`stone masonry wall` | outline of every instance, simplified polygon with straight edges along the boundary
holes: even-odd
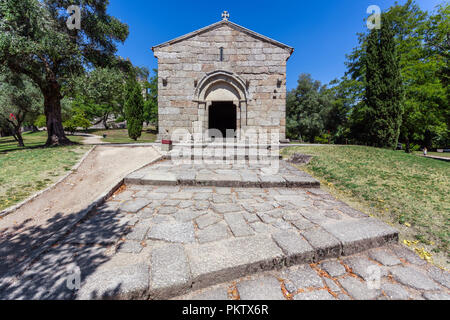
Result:
[[[170,45],[155,48],[154,52],[158,60],[158,76],[159,82],[158,93],[160,138],[169,138],[174,129],[184,128],[192,132],[192,123],[198,120],[198,105],[195,101],[195,81],[200,82],[207,74],[217,70],[224,70],[234,73],[244,81],[248,81],[247,96],[247,128],[253,128],[262,127],[268,129],[280,129],[280,139],[285,139],[286,111],[286,62],[292,52],[286,49],[233,28],[228,25],[221,25],[216,28]],[[224,48],[224,61],[220,61],[220,47]]]

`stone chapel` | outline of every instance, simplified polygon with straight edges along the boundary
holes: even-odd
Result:
[[[281,142],[285,140],[286,124],[286,64],[295,49],[229,21],[229,13],[223,12],[221,21],[188,34],[153,47],[153,52],[158,61],[158,77],[159,139],[170,139],[175,129],[186,129],[193,135],[196,131],[203,132],[209,129],[217,129],[225,136],[229,130],[262,128],[268,130],[278,130]]]

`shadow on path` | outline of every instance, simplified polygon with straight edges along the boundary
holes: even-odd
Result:
[[[39,249],[50,237],[75,221],[79,212],[68,215],[59,214],[48,220],[45,227],[29,227],[16,236],[8,238],[2,237],[0,241],[0,299],[6,300],[17,299],[74,299],[81,283],[100,266],[109,260],[114,253],[116,242],[128,232],[129,215],[120,212],[116,204],[107,203],[95,209],[81,222],[70,231],[64,234],[31,264],[24,268],[24,261]],[[113,291],[119,292],[122,284],[119,283]],[[92,298],[100,298],[93,292]],[[108,296],[114,293],[109,291]]]

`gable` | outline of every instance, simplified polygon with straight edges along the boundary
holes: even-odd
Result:
[[[262,35],[248,29],[226,20],[221,21],[206,27],[177,38],[163,43],[153,47],[152,48],[153,51],[157,50],[157,49],[173,45],[201,35],[204,35],[215,30],[226,26],[232,29],[263,42],[265,42],[277,47],[284,49],[289,52],[289,56],[293,53],[294,49],[293,48],[282,43]]]

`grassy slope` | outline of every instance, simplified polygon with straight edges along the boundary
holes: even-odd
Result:
[[[24,135],[25,145],[30,149],[21,149],[17,147],[17,143],[11,137],[0,138],[0,210],[7,208],[27,198],[36,192],[45,188],[54,182],[61,176],[71,169],[89,148],[86,146],[73,146],[54,148],[41,148],[46,139],[46,132],[41,132],[37,133]],[[74,141],[81,140],[81,137],[69,137]]]
[[[141,137],[136,141],[133,140],[128,137],[128,133],[127,129],[112,129],[108,130],[90,130],[89,133],[101,136],[106,133],[107,138],[102,140],[111,143],[144,143],[155,142],[156,138],[156,135],[152,133],[148,133],[144,130]]]
[[[431,250],[448,259],[448,250],[450,231],[450,208],[448,196],[450,192],[450,163],[406,154],[402,152],[355,146],[336,147],[330,146],[323,147],[292,147],[283,151],[284,156],[295,152],[308,154],[316,156],[310,164],[301,168],[319,179],[339,197],[351,203],[360,209],[385,221],[395,226],[400,230],[402,238],[414,241],[418,240],[427,250]]]

